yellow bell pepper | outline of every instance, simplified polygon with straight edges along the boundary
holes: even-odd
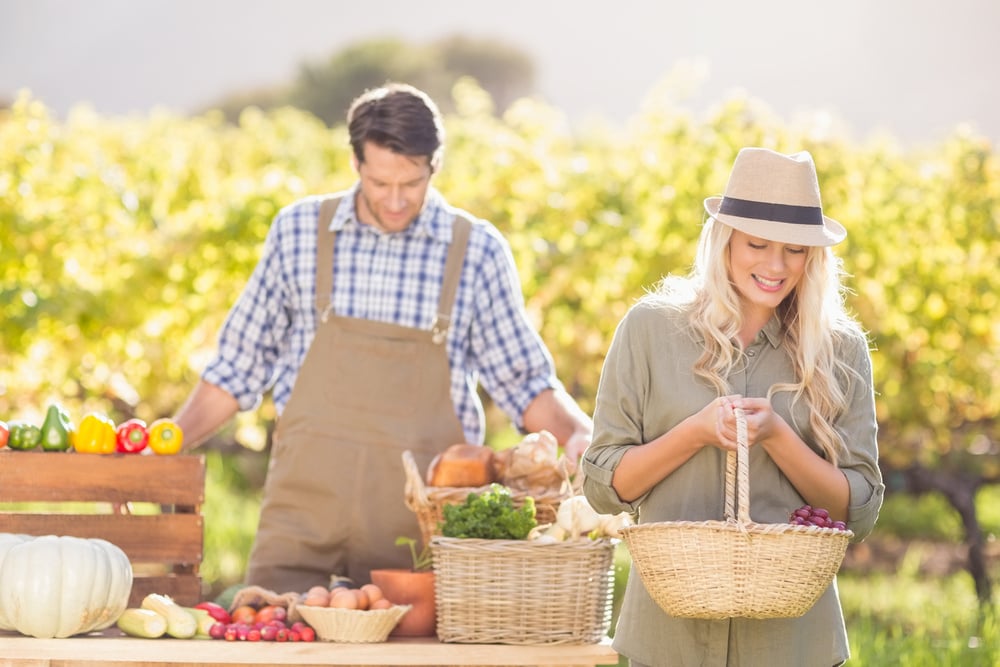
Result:
[[[105,415],[98,413],[89,413],[82,419],[77,428],[71,435],[71,440],[74,450],[82,453],[105,454],[113,454],[116,450],[116,435],[114,422]]]
[[[148,446],[155,454],[166,455],[177,454],[181,450],[183,442],[183,431],[175,422],[167,418],[162,418],[153,422],[148,429]]]

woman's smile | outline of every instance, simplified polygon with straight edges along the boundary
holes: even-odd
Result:
[[[807,253],[805,247],[780,243],[756,237],[734,229],[729,242],[729,268],[730,278],[742,300],[745,318],[754,327],[762,326],[782,301],[790,295],[804,274]]]

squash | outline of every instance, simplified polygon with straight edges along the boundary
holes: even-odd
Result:
[[[0,570],[2,570],[3,561],[9,549],[28,540],[33,539],[31,536],[20,534],[0,533]],[[0,630],[15,630],[14,625],[6,618],[2,604],[0,604]]]
[[[41,638],[67,637],[110,627],[127,608],[133,580],[131,563],[119,547],[102,539],[50,535],[38,537],[0,533],[0,629],[15,630],[23,634]]]
[[[187,639],[193,637],[198,631],[198,622],[195,616],[179,605],[168,596],[154,593],[147,594],[141,604],[141,608],[153,611],[164,617],[167,622],[166,633],[174,638]]]

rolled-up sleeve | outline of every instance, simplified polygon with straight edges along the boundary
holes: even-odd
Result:
[[[871,533],[877,520],[884,496],[884,485],[878,461],[877,424],[875,408],[871,356],[865,338],[861,336],[849,339],[845,344],[844,354],[845,360],[857,373],[849,382],[849,405],[843,416],[834,424],[846,444],[846,452],[839,465],[849,484],[850,492],[848,526],[854,533],[854,541],[861,541]]]
[[[630,502],[623,501],[612,486],[614,472],[629,447],[642,443],[641,406],[644,401],[643,396],[648,387],[648,366],[635,362],[640,342],[631,340],[630,316],[626,316],[619,325],[607,353],[598,388],[594,416],[595,431],[592,440],[582,459],[582,468],[584,475],[583,492],[594,509],[603,514],[617,514],[624,511],[634,515],[648,493]]]
[[[644,494],[633,502],[626,502],[621,500],[612,485],[612,481],[615,469],[628,447],[604,448],[583,459],[582,468],[584,473],[583,492],[594,509],[602,514],[617,514],[623,512],[635,515],[639,506],[648,494]]]

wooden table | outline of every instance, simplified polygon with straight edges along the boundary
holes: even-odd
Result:
[[[134,667],[212,667],[221,665],[244,666],[259,665],[286,666],[331,665],[512,666],[618,665],[618,656],[607,639],[599,644],[547,645],[446,644],[433,639],[391,639],[387,642],[358,644],[318,642],[303,643],[235,642],[208,640],[145,639],[96,635],[57,639],[40,639],[0,630],[0,667],[103,667],[111,665],[128,665]]]

